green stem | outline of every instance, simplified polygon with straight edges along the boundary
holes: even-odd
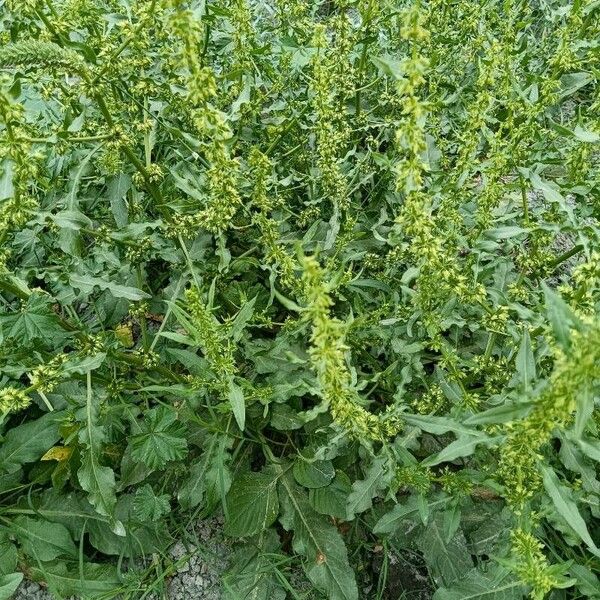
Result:
[[[580,252],[584,249],[584,245],[576,245],[575,247],[559,256],[554,260],[549,263],[549,266],[554,269],[555,269],[561,264],[570,258],[574,256]]]

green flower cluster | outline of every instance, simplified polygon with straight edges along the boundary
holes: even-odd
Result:
[[[225,389],[236,371],[234,356],[233,357],[234,347],[220,324],[202,299],[200,292],[195,286],[185,292],[186,307],[192,318],[194,329],[203,352],[210,364],[217,378],[217,385],[221,390]]]
[[[544,545],[531,534],[521,529],[511,530],[511,537],[513,569],[518,577],[531,588],[530,595],[531,600],[543,600],[551,590],[561,586],[564,581],[561,570],[565,569],[560,566],[551,566],[543,552]]]
[[[253,215],[253,222],[258,228],[260,232],[260,241],[263,246],[267,263],[274,268],[282,285],[287,288],[299,290],[298,281],[295,275],[298,267],[292,256],[285,248],[280,239],[279,224],[271,214],[278,203],[269,188],[273,166],[267,157],[256,148],[252,148],[247,162],[252,170],[253,180],[252,204],[257,210]]]
[[[320,174],[320,180],[325,198],[341,209],[348,207],[348,185],[342,170],[341,155],[347,143],[349,131],[343,117],[345,110],[343,102],[344,77],[351,68],[347,54],[349,49],[347,42],[349,38],[347,26],[338,30],[335,45],[329,45],[326,26],[320,23],[315,25],[312,45],[317,49],[312,62],[313,70],[313,79],[311,85],[314,111],[316,120],[315,129],[317,156],[317,164]],[[337,23],[344,23],[342,19]]]
[[[351,385],[351,377],[346,362],[347,346],[345,342],[345,326],[340,320],[331,316],[330,311],[333,304],[330,294],[330,286],[325,280],[323,271],[314,257],[304,257],[302,261],[302,279],[304,287],[304,295],[307,303],[305,317],[312,325],[310,338],[311,346],[309,352],[313,366],[317,374],[325,409],[329,409],[334,422],[351,436],[364,441],[371,440],[381,440],[395,435],[402,426],[401,420],[395,415],[393,410],[386,411],[380,416],[371,413],[360,405],[358,395]]]
[[[31,401],[30,397],[26,394],[24,390],[11,387],[7,387],[0,390],[0,412],[5,414],[11,412],[17,412],[26,408],[30,405]]]
[[[541,479],[537,464],[542,458],[542,449],[550,440],[554,431],[562,429],[571,422],[581,394],[585,394],[593,386],[597,386],[600,379],[600,323],[595,322],[589,325],[583,332],[573,331],[569,351],[556,350],[554,369],[547,386],[536,399],[535,405],[531,413],[524,419],[508,423],[505,427],[506,439],[500,449],[500,457],[498,475],[504,486],[504,495],[507,501],[517,512],[521,512],[526,502],[532,498],[538,489]]]
[[[227,143],[232,134],[224,115],[214,104],[218,95],[216,78],[213,69],[202,65],[200,41],[204,39],[204,29],[191,10],[184,8],[181,0],[170,0],[172,10],[168,22],[174,33],[182,42],[181,63],[187,69],[188,107],[192,114],[192,119],[197,130],[205,139],[205,156],[209,166],[205,173],[206,179],[207,200],[205,206],[192,216],[176,219],[175,222],[184,233],[191,234],[195,228],[203,228],[213,233],[217,233],[228,228],[240,205],[240,198],[238,190],[238,162],[231,157]]]

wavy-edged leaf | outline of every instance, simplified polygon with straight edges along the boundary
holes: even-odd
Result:
[[[273,558],[279,550],[280,544],[277,533],[271,529],[267,529],[250,540],[248,544],[240,545],[234,554],[230,563],[232,566],[223,579],[223,592],[225,600],[285,600],[286,592],[281,586],[276,576],[276,566],[273,562]]]
[[[162,405],[146,412],[144,420],[139,423],[140,432],[131,437],[129,445],[131,449],[132,459],[142,461],[149,469],[161,469],[169,462],[183,459],[187,453],[188,446],[185,436],[185,428],[177,419],[177,412]]]
[[[592,539],[585,522],[579,511],[575,502],[572,497],[572,490],[566,486],[562,485],[553,469],[546,465],[541,465],[544,486],[554,505],[558,513],[564,518],[567,523],[577,534],[586,545],[596,556],[600,556],[600,551]]]
[[[11,523],[11,530],[27,554],[33,558],[37,558],[42,561],[50,561],[62,556],[68,556],[73,558],[77,556],[77,549],[66,527],[60,524],[24,516],[18,516]]]
[[[308,577],[315,587],[330,600],[358,600],[358,591],[353,570],[349,565],[346,546],[337,528],[312,509],[305,491],[297,485],[289,474],[281,476],[281,494],[282,512],[281,523],[285,529],[294,533],[293,542],[294,550],[305,558],[304,568]]]
[[[469,456],[474,453],[477,446],[481,444],[489,446],[498,443],[502,438],[502,436],[489,437],[487,436],[459,436],[458,439],[451,443],[439,452],[434,454],[423,460],[421,464],[428,467],[434,466],[444,462],[450,462],[458,458]]]
[[[277,491],[277,483],[278,475],[276,471],[269,470],[259,473],[247,473],[234,481],[227,496],[229,513],[225,526],[225,533],[230,536],[241,537],[254,535],[270,526],[276,519],[279,513],[279,501]]]
[[[348,497],[346,505],[347,515],[347,520],[352,520],[356,514],[360,514],[371,507],[373,498],[382,490],[388,486],[393,476],[393,470],[389,458],[386,456],[375,458],[367,470],[365,479],[355,481],[352,485],[352,490]]]
[[[39,460],[60,438],[59,425],[64,415],[63,411],[48,413],[37,419],[10,429],[0,444],[0,470],[9,473],[17,472],[21,465]]]
[[[0,600],[8,600],[13,597],[13,595],[16,591],[23,579],[23,573],[11,573],[1,576],[0,577]]]
[[[464,578],[448,587],[440,587],[433,596],[433,600],[523,600],[526,591],[524,586],[505,567],[498,566],[490,568],[487,572],[476,568],[467,573]]]
[[[335,476],[335,470],[331,461],[320,460],[310,461],[299,458],[294,462],[293,473],[295,478],[298,483],[304,487],[309,488],[321,488],[326,486],[332,481]]]

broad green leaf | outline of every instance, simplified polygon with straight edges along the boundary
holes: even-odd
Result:
[[[347,520],[352,520],[356,514],[360,514],[371,507],[373,498],[381,491],[388,486],[393,476],[393,470],[388,457],[379,457],[374,459],[367,470],[365,479],[355,481],[352,485],[352,490],[348,497],[346,505],[347,513]]]
[[[143,291],[133,287],[118,284],[96,277],[85,275],[70,274],[70,284],[75,288],[79,289],[84,293],[91,293],[96,286],[102,290],[107,290],[116,298],[123,298],[134,301],[138,301],[146,298],[150,298],[150,295]]]
[[[438,585],[450,585],[459,580],[474,566],[471,556],[467,549],[467,543],[464,535],[460,529],[448,541],[444,531],[444,512],[437,512],[428,522],[427,526],[419,537],[417,543],[425,559],[430,574]]]
[[[358,600],[358,591],[353,570],[348,563],[347,550],[343,540],[336,527],[314,511],[310,505],[306,493],[293,480],[289,475],[282,475],[280,486],[282,509],[281,523],[285,529],[294,533],[293,542],[293,549],[305,558],[304,566],[306,573],[312,584],[330,600]]]
[[[277,533],[271,529],[267,529],[250,540],[248,544],[239,546],[237,550],[230,561],[231,567],[223,579],[223,592],[225,600],[282,600],[286,599],[286,593],[279,583],[276,574],[277,553],[281,545]]]
[[[81,567],[68,565],[63,562],[57,562],[43,565],[43,569],[32,565],[31,574],[34,580],[47,582],[50,588],[56,590],[65,597],[72,596],[88,600],[105,598],[121,587],[122,583],[119,577],[115,566],[108,564],[100,564],[84,561]]]
[[[37,461],[60,439],[59,428],[60,423],[64,416],[62,412],[48,413],[37,419],[10,429],[0,444],[0,470],[9,473],[17,472],[21,465]]]
[[[520,381],[523,389],[528,390],[531,381],[535,380],[536,376],[536,369],[535,360],[532,349],[529,331],[526,329],[523,334],[520,346],[516,358],[516,370],[520,377]]]
[[[58,318],[51,307],[51,299],[43,294],[32,293],[21,311],[11,314],[0,314],[0,326],[5,337],[12,339],[17,339],[21,342],[26,343],[36,340],[46,341],[55,338],[64,336],[64,332],[59,323]]]
[[[299,458],[294,462],[293,473],[295,478],[298,483],[304,487],[309,488],[320,488],[326,486],[332,481],[335,476],[335,470],[331,461],[315,460],[317,461],[309,461]]]
[[[575,418],[575,421],[572,432],[573,436],[577,439],[582,438],[584,432],[590,423],[592,423],[591,418],[594,411],[594,404],[595,404],[593,391],[587,386],[579,392],[577,399],[577,410]]]
[[[116,489],[114,472],[111,467],[100,465],[100,458],[106,438],[104,427],[98,425],[98,406],[89,388],[85,410],[81,412],[84,424],[79,434],[79,441],[83,445],[81,465],[77,473],[79,483],[83,490],[87,492],[89,501],[99,514],[112,518],[116,501]]]
[[[254,314],[254,308],[257,297],[254,297],[253,299],[243,305],[233,321],[230,330],[230,336],[233,341],[236,342],[240,340],[243,330]]]
[[[404,75],[404,69],[402,63],[396,59],[386,56],[371,56],[370,59],[382,74],[397,79],[401,79]]]
[[[232,411],[239,428],[243,431],[245,427],[246,411],[244,395],[241,387],[231,380],[229,384],[229,389],[228,396]]]
[[[11,573],[4,575],[0,576],[0,600],[8,600],[13,597],[13,595],[16,591],[20,584],[23,579],[23,573]]]
[[[266,529],[275,521],[279,513],[279,501],[277,491],[277,473],[272,471],[257,473],[247,473],[234,481],[227,496],[229,514],[225,526],[225,533],[230,536],[239,537],[252,536]]]
[[[9,575],[16,571],[17,567],[18,559],[17,549],[15,545],[11,540],[9,536],[8,530],[2,530],[0,533],[0,576]]]
[[[188,447],[185,435],[185,428],[177,419],[177,412],[164,406],[146,411],[145,418],[139,424],[140,432],[132,436],[129,443],[131,450],[131,455],[134,460],[139,460],[152,470],[162,468],[170,461],[181,460],[186,456]]]
[[[112,177],[109,181],[107,187],[107,191],[112,213],[117,227],[125,227],[128,222],[128,209],[125,197],[131,186],[131,176],[125,173],[121,173]]]
[[[430,467],[445,462],[450,462],[458,458],[467,457],[474,453],[477,446],[481,444],[489,446],[499,443],[503,436],[490,437],[484,436],[475,437],[473,436],[459,436],[458,439],[451,443],[439,452],[431,455],[421,462],[422,466]]]
[[[188,509],[203,505],[209,513],[219,500],[223,500],[231,486],[232,478],[229,466],[230,456],[229,451],[233,443],[233,438],[227,437],[221,434],[210,434],[203,443],[203,453],[190,467],[189,474],[178,492],[178,499],[183,508]]]
[[[451,431],[458,434],[475,435],[483,435],[475,429],[468,427],[449,417],[440,417],[432,415],[404,414],[401,417],[409,424],[418,427],[424,431],[437,435],[441,435]]]
[[[523,418],[533,409],[533,402],[527,402],[518,404],[508,403],[494,407],[480,413],[472,415],[465,419],[464,423],[468,425],[498,424],[518,420]]]
[[[572,490],[566,486],[562,485],[553,469],[543,464],[541,468],[544,486],[554,505],[558,513],[564,518],[567,523],[577,534],[586,545],[595,555],[600,557],[600,551],[594,542],[590,535],[586,524],[577,507],[576,503],[572,497]]]
[[[98,457],[94,455],[94,450],[89,450],[85,452],[80,468],[77,473],[79,482],[83,490],[89,493],[88,497],[90,502],[100,514],[111,517],[116,503],[115,484],[115,477],[113,469],[107,466],[101,466],[98,461]]]
[[[564,349],[568,348],[570,337],[570,329],[580,326],[580,321],[561,297],[549,287],[542,283],[542,287],[544,292],[546,303],[546,307],[548,318],[553,329],[556,340]]]
[[[579,564],[572,564],[569,569],[569,574],[576,579],[576,588],[587,597],[597,600],[600,598],[600,579],[588,568]]]
[[[578,90],[592,82],[594,78],[592,74],[587,72],[575,72],[565,74],[560,78],[561,84],[561,98],[565,98],[572,95]]]
[[[600,441],[591,439],[589,440],[584,439],[580,439],[577,443],[584,454],[590,458],[595,461],[600,462]]]
[[[84,214],[77,210],[65,210],[59,212],[52,216],[52,220],[61,228],[66,229],[70,229],[74,231],[78,231],[83,227],[91,228],[93,226],[93,222]]]
[[[4,158],[0,163],[0,201],[1,201],[14,197],[13,172],[13,161],[7,158]]]
[[[596,472],[595,465],[590,461],[586,459],[584,454],[577,444],[569,439],[563,434],[559,434],[560,446],[559,456],[563,464],[570,470],[580,475],[583,489],[591,492],[594,494],[600,494],[600,483],[596,478]]]
[[[309,500],[312,507],[320,514],[345,520],[347,515],[346,506],[347,499],[351,490],[351,486],[349,478],[343,472],[339,471],[333,481],[325,487],[309,489]]]
[[[395,505],[393,509],[382,516],[373,528],[373,533],[380,534],[394,533],[400,526],[403,521],[418,516],[421,510],[421,506],[422,500],[417,496],[410,496],[406,501]],[[430,513],[434,510],[440,510],[448,501],[447,497],[430,502],[428,505],[428,512]]]
[[[464,578],[448,587],[440,587],[433,596],[433,600],[522,600],[525,595],[525,587],[505,567],[495,566],[486,571],[479,569],[471,569]]]
[[[61,556],[69,556],[74,558],[77,554],[77,549],[66,527],[60,524],[32,518],[25,516],[18,516],[11,522],[11,530],[27,554],[33,558],[37,558],[42,561],[50,561]]]
[[[166,494],[156,495],[150,485],[146,484],[137,490],[135,496],[133,504],[133,509],[136,519],[143,522],[154,521],[158,521],[164,515],[168,514],[170,510],[169,496]]]

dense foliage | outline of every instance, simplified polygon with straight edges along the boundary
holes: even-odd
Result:
[[[146,598],[173,569],[164,552],[186,522],[220,512],[237,549],[222,583],[226,599],[394,598],[394,572],[403,561],[424,574],[434,600],[600,597],[600,407],[599,90],[600,1],[587,0],[0,0],[0,599],[9,598],[23,576],[44,582],[57,598]]]

